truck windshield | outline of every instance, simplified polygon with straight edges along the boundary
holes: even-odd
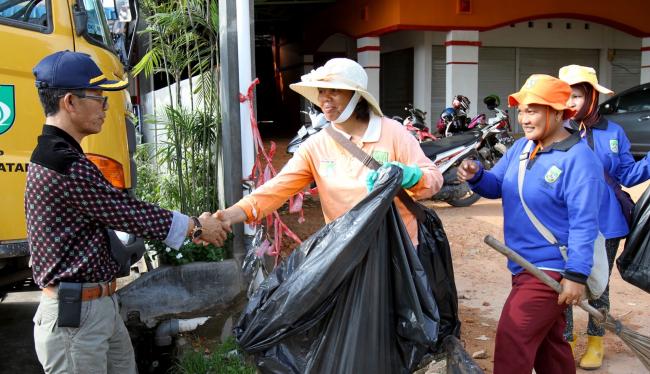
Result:
[[[87,35],[91,40],[91,42],[100,43],[106,46],[111,50],[113,45],[108,28],[104,12],[104,8],[102,4],[101,0],[83,0],[84,7],[88,15],[87,26]]]
[[[36,25],[44,27],[48,27],[48,13],[45,1],[41,0],[22,1],[12,0],[0,0],[0,18],[5,18],[14,21],[25,23],[31,25]]]

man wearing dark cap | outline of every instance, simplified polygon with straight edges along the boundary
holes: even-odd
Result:
[[[120,316],[115,279],[120,267],[111,255],[108,228],[131,233],[144,238],[164,241],[170,247],[179,248],[187,236],[198,242],[207,242],[221,246],[227,235],[226,228],[208,213],[194,218],[140,201],[113,187],[94,164],[85,157],[80,144],[83,138],[101,131],[109,103],[102,92],[126,89],[127,81],[109,80],[87,54],[63,51],[44,57],[33,70],[40,100],[46,116],[45,125],[31,158],[25,194],[25,206],[34,280],[43,290],[40,303],[34,318],[34,338],[37,355],[46,373],[136,373],[134,354],[128,332]]]

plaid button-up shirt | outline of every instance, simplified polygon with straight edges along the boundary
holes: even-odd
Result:
[[[115,188],[106,180],[99,169],[86,158],[79,144],[68,134],[59,128],[46,125],[33,153],[27,176],[25,199],[28,239],[30,247],[34,280],[41,288],[61,282],[95,282],[112,280],[120,268],[112,257],[106,228],[110,228],[131,233],[148,239],[167,240],[175,217],[174,213],[148,203],[142,202]]]

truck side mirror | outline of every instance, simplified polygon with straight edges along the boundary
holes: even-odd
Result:
[[[79,6],[79,1],[73,5],[73,17],[77,34],[78,36],[82,35],[87,32],[88,15],[85,9]]]

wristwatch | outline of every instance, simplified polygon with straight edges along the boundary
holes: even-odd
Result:
[[[203,231],[202,226],[198,218],[193,216],[189,218],[193,219],[194,224],[194,228],[192,230],[191,235],[192,239],[197,239],[202,235]]]

